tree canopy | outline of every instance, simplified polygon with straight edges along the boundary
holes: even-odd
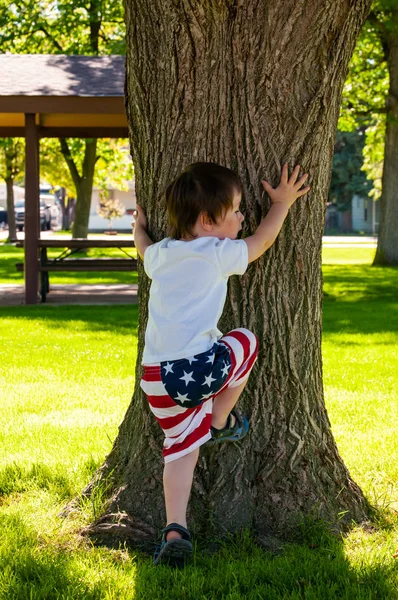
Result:
[[[2,40],[1,44],[3,52],[24,53],[95,55],[100,54],[125,54],[125,30],[122,1],[110,2],[106,0],[91,0],[80,2],[73,0],[17,0],[0,6],[0,27],[2,31]]]
[[[373,182],[370,193],[375,198],[379,198],[381,194],[381,183],[384,155],[384,149],[386,118],[386,104],[389,88],[388,53],[386,39],[387,33],[397,27],[395,0],[382,0],[373,3],[371,12],[360,34],[349,68],[348,76],[345,82],[340,117],[338,125],[340,131],[352,132],[358,129],[364,132],[363,157],[363,169],[368,179]]]

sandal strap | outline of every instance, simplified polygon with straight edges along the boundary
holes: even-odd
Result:
[[[183,539],[190,541],[191,536],[189,531],[187,529],[180,525],[176,523],[170,523],[166,528],[162,529],[162,532],[164,536],[165,539],[166,537],[168,532],[173,531],[175,531],[181,534]]]
[[[230,414],[234,415],[236,420],[235,424],[233,429],[237,429],[240,427],[242,427],[243,423],[242,417],[240,413],[234,409],[232,409]]]
[[[238,429],[242,426],[242,419],[240,413],[238,412],[234,409],[233,408],[228,416],[228,417],[226,426],[224,428],[219,430],[211,426],[211,430],[217,433],[225,432],[230,430],[234,431]],[[236,421],[234,426],[230,428],[231,419],[231,415],[235,416]]]

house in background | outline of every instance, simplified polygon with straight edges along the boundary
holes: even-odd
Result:
[[[328,201],[326,210],[325,219],[324,234],[329,235],[351,233],[353,229],[352,228],[352,210],[339,211],[337,205],[332,203]]]
[[[131,233],[131,225],[133,212],[136,207],[135,182],[132,181],[128,183],[128,191],[124,191],[112,188],[108,189],[108,197],[111,199],[118,199],[125,207],[126,211],[123,217],[112,219],[112,229],[118,231]],[[100,201],[100,190],[94,187],[92,195],[89,222],[88,228],[90,232],[99,232],[109,229],[109,222],[100,216],[97,211]]]
[[[23,187],[14,185],[13,187],[14,195],[14,202],[21,199],[23,200],[25,196],[25,190]],[[0,183],[0,203],[5,206],[6,205],[7,197],[7,190],[6,183]]]
[[[352,230],[355,232],[363,232],[371,234],[378,234],[380,202],[378,201],[374,201],[373,198],[367,197],[363,198],[355,194],[352,199]]]
[[[369,197],[362,197],[354,195],[351,201],[351,208],[348,210],[340,211],[337,206],[330,201],[327,205],[325,219],[325,234],[328,235],[350,233],[364,233],[373,235],[377,235],[379,223],[380,201],[375,201]]]

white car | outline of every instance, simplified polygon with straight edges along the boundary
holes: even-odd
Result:
[[[51,229],[62,229],[62,211],[60,203],[58,199],[54,194],[40,192],[40,202],[49,207],[50,212],[51,216]]]
[[[22,231],[24,229],[25,221],[25,199],[20,199],[15,202],[15,221],[18,231]],[[40,227],[41,231],[50,230],[51,228],[51,216],[50,209],[40,198]]]

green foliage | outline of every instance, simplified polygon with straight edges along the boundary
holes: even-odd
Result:
[[[94,186],[104,191],[110,188],[128,190],[128,181],[131,181],[134,175],[134,171],[127,140],[123,139],[98,139],[96,165],[94,177]],[[61,186],[66,188],[68,196],[76,196],[76,189],[69,169],[60,150],[60,143],[58,139],[46,138],[40,141],[41,152],[41,174],[46,181],[54,186]],[[77,138],[68,138],[67,143],[74,162],[80,176],[82,175],[85,146],[85,140]]]
[[[14,53],[69,54],[85,55],[100,54],[125,54],[125,46],[123,6],[121,1],[91,0],[80,2],[73,0],[17,0],[0,5],[0,27],[2,31],[1,51]]]
[[[0,138],[0,177],[5,180],[10,178],[14,180],[21,178],[24,170],[24,160],[25,154],[24,150],[25,146],[25,138]]]
[[[373,181],[373,188],[370,193],[376,200],[381,194],[381,181],[384,156],[384,148],[386,117],[387,110],[386,102],[389,91],[390,81],[389,70],[392,66],[389,62],[389,48],[392,43],[396,43],[398,28],[398,0],[374,0],[372,10],[358,40],[356,48],[350,64],[348,76],[344,88],[342,105],[338,127],[342,130],[352,131],[360,127],[366,129],[363,153],[364,158],[363,169],[369,180]]]
[[[76,192],[70,171],[61,153],[59,140],[56,138],[43,138],[40,142],[40,174],[43,179],[54,187],[64,187],[68,196],[72,197],[76,197]],[[80,156],[76,155],[76,160],[78,160]]]
[[[373,180],[373,187],[369,195],[377,199],[381,196],[382,188],[382,179],[384,156],[384,147],[386,123],[386,118],[384,114],[378,114],[374,119],[372,124],[367,127],[366,132],[366,140],[363,151],[363,168],[368,178]]]
[[[133,180],[134,172],[128,141],[124,139],[99,139],[97,147],[97,161],[94,180],[94,185],[104,191],[109,188],[119,189],[127,191],[128,187],[127,182]]]
[[[331,184],[329,192],[329,200],[336,204],[339,210],[344,211],[350,208],[353,195],[356,194],[362,197],[366,197],[372,188],[371,183],[361,170],[363,162],[362,153],[365,141],[365,136],[361,130],[353,131],[338,131],[336,136],[335,151],[333,160]]]
[[[366,127],[373,123],[377,115],[385,111],[385,100],[388,92],[389,82],[387,64],[379,34],[371,23],[367,22],[362,30],[349,66],[348,74],[344,87],[338,128],[343,131],[352,131],[360,127]]]

